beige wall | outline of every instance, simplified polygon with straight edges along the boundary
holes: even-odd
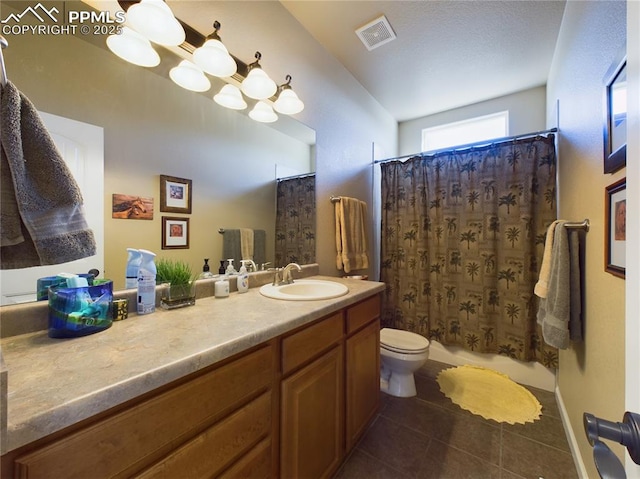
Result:
[[[625,176],[625,169],[612,174],[603,175],[603,80],[608,69],[624,48],[626,39],[626,2],[590,2],[568,1],[547,87],[547,120],[549,125],[555,125],[556,101],[559,105],[559,218],[574,220],[590,219],[591,228],[586,237],[586,258],[584,304],[585,342],[571,344],[570,348],[560,352],[558,386],[589,477],[598,477],[592,458],[592,451],[583,432],[583,411],[611,420],[621,420],[624,411],[625,373],[625,281],[604,272],[604,192],[606,186]],[[624,449],[615,446],[616,453],[622,457]]]
[[[545,112],[546,88],[543,86],[538,87],[478,103],[405,122],[399,123],[399,154],[403,156],[421,152],[422,129],[448,123],[455,122],[508,110],[509,114],[509,135],[517,135],[529,133],[545,129]]]
[[[298,168],[301,157],[309,158],[310,148],[240,114],[220,107],[209,97],[186,91],[154,72],[127,64],[102,48],[64,35],[54,36],[11,36],[5,58],[10,78],[41,110],[104,127],[105,131],[105,184],[106,276],[115,280],[117,289],[123,285],[126,247],[146,248],[168,257],[187,257],[194,269],[199,270],[205,257],[211,258],[210,264],[214,267],[222,253],[222,239],[217,228],[249,227],[273,230],[275,222],[275,164]],[[316,42],[278,2],[253,2],[251,8],[242,8],[241,2],[222,2],[219,7],[234,10],[242,29],[261,39],[260,49],[271,58],[262,62],[275,79],[290,73],[296,78],[295,88],[307,107],[297,118],[316,131],[315,161],[317,172],[318,218],[317,257],[322,274],[336,275],[333,206],[328,199],[331,194],[356,196],[366,200],[371,200],[371,151],[373,142],[378,142],[395,155],[397,124],[348,72]],[[159,174],[192,179],[194,194],[190,250],[160,250],[161,222],[159,208]],[[112,193],[131,194],[154,197],[157,206],[154,221],[111,220],[110,209]],[[268,252],[273,250],[273,234],[268,240]]]

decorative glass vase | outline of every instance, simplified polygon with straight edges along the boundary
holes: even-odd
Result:
[[[166,288],[163,288],[161,296],[161,307],[169,310],[194,305],[196,301],[196,281],[190,281],[189,283],[183,284],[168,284]]]

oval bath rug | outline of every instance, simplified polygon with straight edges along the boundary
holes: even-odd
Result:
[[[464,365],[441,371],[437,377],[437,381],[443,394],[460,407],[486,419],[513,424],[517,423],[522,424],[539,419],[541,412],[541,405],[530,391],[511,380],[508,376],[497,371],[479,366]]]

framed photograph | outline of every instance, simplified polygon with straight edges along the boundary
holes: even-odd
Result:
[[[168,217],[162,216],[162,249],[189,249],[189,218],[175,217]]]
[[[624,278],[626,265],[625,255],[626,239],[626,177],[606,187],[605,192],[605,223],[607,230],[605,244],[606,255],[605,260],[605,270],[613,275]]]
[[[154,199],[150,198],[120,194],[112,194],[112,218],[117,219],[128,219],[151,220],[153,219],[154,207]]]
[[[626,166],[626,152],[627,138],[626,134],[627,122],[627,80],[626,57],[622,61],[613,65],[605,78],[605,113],[604,138],[604,173],[612,173]]]
[[[160,175],[160,212],[184,213],[191,214],[192,206],[192,180],[163,175]]]

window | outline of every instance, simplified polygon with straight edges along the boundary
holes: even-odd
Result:
[[[504,111],[498,113],[423,129],[422,132],[422,152],[431,151],[499,138],[508,136],[508,111]]]

